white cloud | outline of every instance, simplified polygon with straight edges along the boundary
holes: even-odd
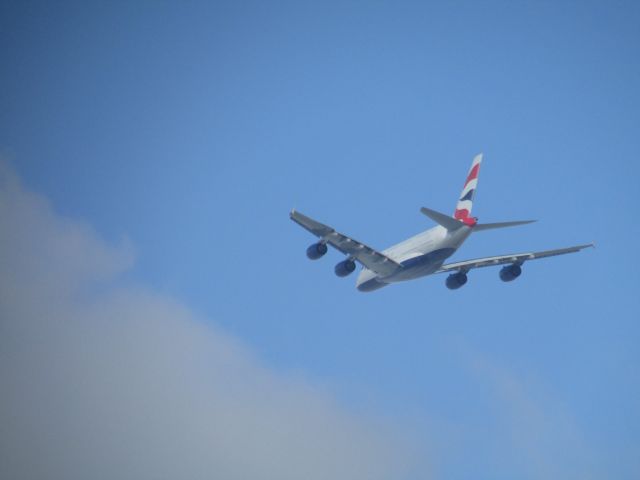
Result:
[[[121,280],[119,275],[132,265],[133,253],[126,241],[115,247],[104,242],[89,226],[57,216],[45,199],[25,190],[10,169],[0,164],[0,478],[25,479],[203,479],[376,479],[401,477],[407,463],[406,448],[388,428],[339,407],[330,395],[302,381],[274,372],[259,363],[241,343],[196,318],[189,309],[177,302]]]
[[[529,376],[525,376],[506,366],[500,364],[483,355],[476,353],[471,355],[470,368],[482,385],[489,388],[490,405],[493,409],[494,423],[491,438],[486,447],[500,460],[495,462],[507,474],[519,471],[518,477],[537,479],[553,478],[578,479],[605,478],[597,461],[596,453],[586,440],[569,408],[561,402],[557,396]]]

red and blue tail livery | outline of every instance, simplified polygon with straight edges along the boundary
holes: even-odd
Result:
[[[471,216],[473,201],[478,181],[478,177],[483,155],[478,153],[474,158],[458,201],[453,217],[469,225],[474,225],[476,222]]]

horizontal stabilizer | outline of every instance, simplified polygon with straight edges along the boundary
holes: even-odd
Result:
[[[422,213],[430,218],[440,225],[450,231],[457,230],[465,224],[460,221],[448,215],[423,207],[422,206],[421,213]]]
[[[515,226],[528,224],[538,221],[536,220],[527,220],[525,221],[512,221],[508,222],[488,223],[481,224],[481,223],[476,224],[473,228],[474,232],[486,230],[502,228]]]

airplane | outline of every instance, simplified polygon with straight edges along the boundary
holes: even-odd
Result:
[[[359,291],[370,292],[398,282],[406,281],[437,273],[449,273],[445,282],[446,287],[452,290],[458,289],[467,283],[467,273],[472,269],[498,265],[506,265],[499,272],[500,279],[505,282],[513,281],[521,275],[523,262],[537,259],[577,252],[588,247],[595,247],[593,243],[543,251],[493,256],[444,264],[445,260],[453,255],[471,233],[532,223],[536,220],[513,221],[494,223],[478,223],[478,218],[470,216],[478,181],[478,176],[483,154],[478,154],[474,158],[452,217],[424,207],[420,211],[439,225],[388,248],[380,252],[321,223],[293,209],[289,214],[292,220],[319,238],[317,242],[308,247],[306,253],[309,259],[316,260],[327,254],[329,244],[348,257],[335,266],[334,271],[337,276],[346,277],[356,269],[356,260],[363,266],[357,278],[356,287]]]

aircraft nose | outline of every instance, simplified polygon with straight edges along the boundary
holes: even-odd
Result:
[[[357,289],[362,292],[370,292],[381,288],[387,285],[386,283],[380,281],[375,278],[370,279],[365,281],[357,284]]]
[[[372,291],[382,287],[386,285],[386,283],[379,281],[376,273],[372,271],[367,269],[363,269],[360,273],[357,279],[356,287],[359,291],[366,292]]]

